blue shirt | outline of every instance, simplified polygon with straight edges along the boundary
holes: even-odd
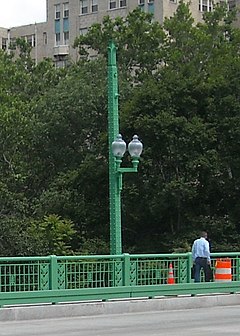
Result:
[[[207,258],[209,262],[210,260],[210,256],[209,243],[205,238],[201,237],[201,238],[195,240],[192,247],[192,258],[194,262],[197,257]]]

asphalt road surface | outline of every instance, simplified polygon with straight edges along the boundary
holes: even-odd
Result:
[[[213,336],[240,335],[240,306],[232,306],[230,307],[218,307],[195,309],[172,311],[167,311],[113,315],[102,315],[85,317],[58,319],[37,320],[8,322],[0,322],[0,336],[84,336],[152,336],[193,336],[202,335]]]

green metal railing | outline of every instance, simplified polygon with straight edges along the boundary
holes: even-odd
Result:
[[[191,279],[191,272],[192,260],[191,253],[177,254],[131,255],[127,254],[118,255],[68,256],[26,257],[0,258],[0,306],[23,303],[33,303],[78,301],[85,300],[104,300],[114,298],[147,297],[170,295],[226,292],[227,293],[240,292],[240,253],[215,253],[211,254],[213,273],[216,259],[221,258],[231,258],[232,281],[225,283],[204,283],[202,275],[202,283],[196,284]],[[175,284],[171,286],[167,284],[170,263],[172,264]]]

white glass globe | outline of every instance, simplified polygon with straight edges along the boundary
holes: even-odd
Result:
[[[123,157],[123,156],[126,151],[126,144],[124,140],[122,140],[122,138],[121,134],[118,134],[118,135],[115,141],[113,141],[112,146],[112,151],[114,156],[117,157],[121,157],[119,158]]]
[[[143,149],[143,145],[139,140],[137,135],[134,135],[133,138],[133,140],[129,143],[128,148],[129,154],[130,152],[131,157],[139,158],[141,154]]]

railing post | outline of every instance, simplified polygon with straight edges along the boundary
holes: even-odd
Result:
[[[130,255],[128,253],[124,253],[123,256],[123,286],[130,286]]]
[[[240,263],[239,256],[237,256],[236,261],[236,281],[240,281]]]
[[[190,252],[188,252],[187,261],[187,282],[190,283],[191,283],[191,275],[192,259],[192,253]]]
[[[58,276],[58,272],[57,257],[55,255],[51,255],[50,258],[50,280],[49,289],[52,290],[57,290],[58,288],[58,282],[57,278]]]

